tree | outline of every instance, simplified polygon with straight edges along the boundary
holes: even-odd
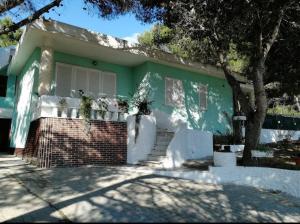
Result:
[[[5,47],[17,44],[21,36],[23,30],[19,29],[14,32],[9,32],[11,33],[1,35],[0,38],[0,47]],[[7,17],[1,20],[0,21],[0,26],[5,26],[7,27],[12,25],[12,21],[11,18]]]
[[[16,22],[13,22],[9,24],[1,24],[0,31],[0,35],[8,34],[12,33],[16,31],[23,26],[37,19],[42,15],[47,12],[51,9],[55,7],[57,7],[61,5],[62,0],[54,0],[49,3],[38,9],[36,9],[36,5],[33,0],[2,0],[0,3],[0,14],[1,16],[13,9],[19,8],[20,11],[17,13],[16,17],[18,17],[22,14],[26,14],[27,16],[19,21],[15,23]]]
[[[226,1],[216,0],[196,0],[192,1],[184,0],[179,1],[139,1],[138,13],[137,17],[146,22],[160,21],[170,28],[180,32],[175,33],[182,37],[187,37],[205,44],[211,55],[215,62],[223,69],[225,76],[233,91],[234,98],[240,102],[243,112],[247,115],[245,147],[243,154],[243,162],[246,164],[251,162],[251,149],[255,149],[258,143],[262,125],[265,118],[267,106],[267,99],[264,84],[266,62],[271,48],[277,39],[282,24],[289,23],[294,23],[299,24],[299,21],[294,21],[287,15],[295,13],[299,13],[299,2],[291,0],[230,0]],[[254,92],[254,102],[251,103],[250,99],[242,90],[240,84],[233,74],[228,65],[228,52],[233,43],[236,47],[237,51],[241,52],[249,57],[249,63],[246,70],[247,78],[252,81]]]

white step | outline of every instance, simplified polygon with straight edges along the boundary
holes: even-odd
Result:
[[[163,155],[157,155],[149,154],[147,159],[151,161],[161,161],[167,156]]]
[[[159,161],[153,161],[143,160],[145,161],[141,161],[140,160],[139,165],[151,167],[156,168],[162,167],[162,163]]]
[[[153,150],[162,151],[166,151],[168,145],[155,145]]]
[[[150,154],[148,155],[159,156],[165,156],[166,154],[166,150],[152,150]]]

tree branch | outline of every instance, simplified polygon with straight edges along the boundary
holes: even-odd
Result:
[[[242,90],[239,82],[231,73],[228,69],[226,64],[224,61],[224,57],[222,53],[219,53],[219,58],[221,65],[222,68],[225,75],[226,79],[234,92],[235,92],[236,95],[241,104],[242,108],[242,112],[243,111],[247,114],[254,111],[254,110],[251,106],[245,94]]]
[[[7,11],[17,6],[22,4],[23,2],[24,4],[24,0],[9,0],[1,2],[0,9],[0,14],[2,14],[2,13]]]
[[[282,8],[284,9],[281,9],[278,15],[278,17],[274,28],[270,38],[265,45],[264,49],[263,50],[263,57],[265,60],[271,48],[278,35],[279,31],[279,30],[281,23],[285,10],[286,7]]]
[[[42,8],[37,11],[33,14],[24,19],[19,22],[12,25],[8,27],[3,27],[5,28],[0,29],[0,35],[9,33],[15,31],[21,27],[37,19],[44,13],[48,12],[51,8],[59,6],[62,0],[54,0],[54,1]]]

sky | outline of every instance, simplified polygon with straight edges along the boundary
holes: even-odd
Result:
[[[129,15],[121,16],[117,18],[110,20],[100,18],[96,15],[88,14],[87,11],[83,10],[83,0],[64,0],[63,3],[64,5],[56,10],[46,14],[44,14],[45,18],[49,18],[70,24],[91,30],[127,40],[131,42],[136,42],[138,35],[151,28],[153,24],[143,24],[135,19],[134,15]]]

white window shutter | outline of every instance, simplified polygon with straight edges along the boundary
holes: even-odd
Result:
[[[76,68],[75,71],[76,76],[76,80],[75,89],[77,94],[79,89],[84,91],[84,93],[88,93],[88,80],[87,73],[86,69],[82,68]]]
[[[56,94],[57,96],[68,97],[70,96],[71,85],[72,77],[72,67],[67,65],[62,65],[58,64],[56,68],[57,69],[56,74]]]
[[[100,72],[91,70],[89,72],[88,70],[89,84],[89,94],[90,94],[95,97],[99,97],[98,96],[101,91],[100,92],[100,88],[101,82],[100,84],[101,79],[100,81],[101,75],[100,77]]]
[[[114,98],[116,94],[116,74],[109,72],[105,72],[93,69],[89,69],[81,67],[57,63],[56,80],[56,95],[60,96],[69,97],[69,96],[74,97],[80,97],[78,90],[82,90],[86,93],[96,98],[105,95],[111,98]]]
[[[113,98],[116,94],[116,75],[114,73],[106,72],[102,72],[103,88],[103,93],[109,97]]]
[[[184,94],[182,82],[181,80],[169,78],[166,78],[165,81],[165,101],[166,105],[175,106],[179,106],[179,107],[183,105],[183,94]]]
[[[199,87],[199,101],[200,99],[199,106],[201,111],[207,110],[207,97],[208,93],[207,89],[207,85],[200,84]]]

